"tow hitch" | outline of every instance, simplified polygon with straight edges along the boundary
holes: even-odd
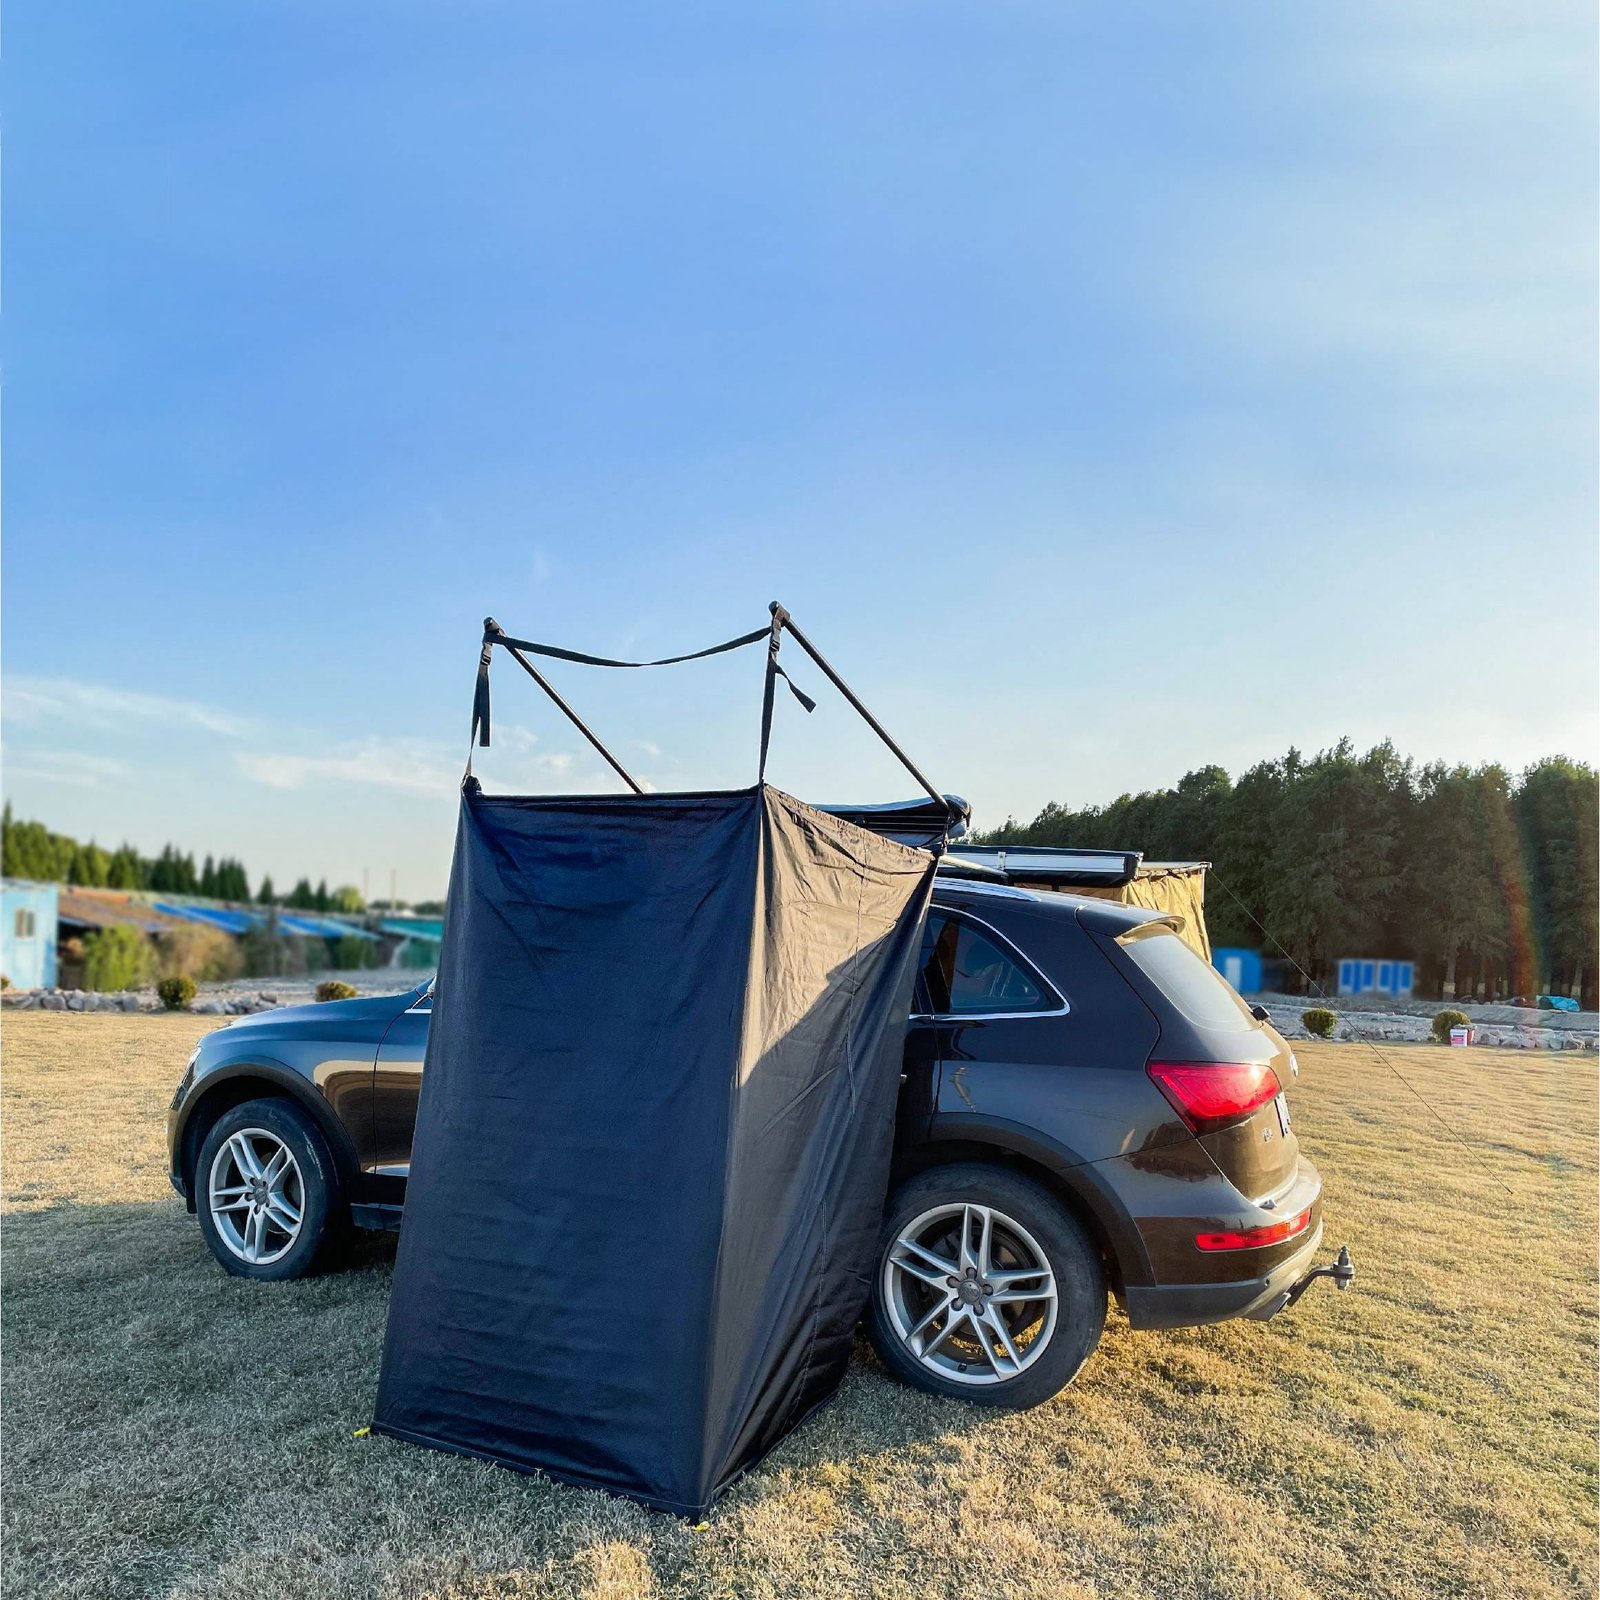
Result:
[[[1356,1276],[1347,1246],[1342,1245],[1333,1264],[1312,1269],[1293,1285],[1281,1309],[1292,1307],[1317,1278],[1327,1277],[1332,1279],[1337,1289],[1342,1292],[1348,1289]]]

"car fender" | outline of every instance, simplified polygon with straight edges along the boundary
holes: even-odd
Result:
[[[934,1113],[925,1140],[935,1146],[943,1142],[976,1143],[1009,1151],[1048,1171],[1060,1187],[1086,1212],[1115,1256],[1122,1283],[1144,1285],[1154,1281],[1148,1254],[1136,1227],[1095,1162],[1088,1161],[1065,1144],[1032,1127],[999,1117],[960,1113]]]
[[[319,1091],[305,1076],[282,1062],[260,1054],[218,1064],[196,1080],[179,1111],[172,1148],[181,1153],[186,1178],[199,1151],[189,1149],[189,1133],[194,1113],[222,1085],[242,1079],[259,1080],[288,1095],[311,1115],[326,1138],[344,1182],[349,1185],[359,1170],[359,1159],[352,1138]],[[186,1197],[193,1210],[192,1180]]]

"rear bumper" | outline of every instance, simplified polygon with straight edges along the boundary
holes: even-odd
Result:
[[[1323,1236],[1320,1217],[1300,1248],[1259,1277],[1220,1283],[1166,1285],[1155,1287],[1128,1286],[1126,1290],[1126,1310],[1130,1326],[1136,1329],[1161,1329],[1212,1323],[1238,1318],[1266,1320],[1283,1308],[1294,1286],[1310,1268]]]

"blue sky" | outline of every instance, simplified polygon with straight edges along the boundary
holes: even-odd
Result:
[[[444,888],[480,620],[606,654],[673,654],[757,625],[780,597],[939,784],[970,796],[983,823],[1174,781],[1189,767],[1387,736],[1421,758],[1596,757],[1595,19],[1576,5],[796,5],[195,4],[28,8],[8,18],[5,790],[21,811],[80,835],[233,854],[280,880],[303,872],[423,897]],[[760,660],[750,652],[660,674],[551,673],[630,763],[658,788],[732,786],[753,778]],[[909,785],[811,669],[794,666],[819,712],[782,705],[771,777],[809,798],[895,798]],[[606,788],[600,768],[513,666],[500,665],[488,787]]]

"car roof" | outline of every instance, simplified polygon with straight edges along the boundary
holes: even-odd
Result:
[[[1173,921],[1168,914],[1101,898],[1056,891],[1037,891],[1006,884],[960,878],[936,878],[933,896],[935,903],[957,909],[965,907],[978,911],[997,902],[1018,902],[1066,918],[1074,918],[1093,931],[1115,937],[1134,927],[1154,921]]]

